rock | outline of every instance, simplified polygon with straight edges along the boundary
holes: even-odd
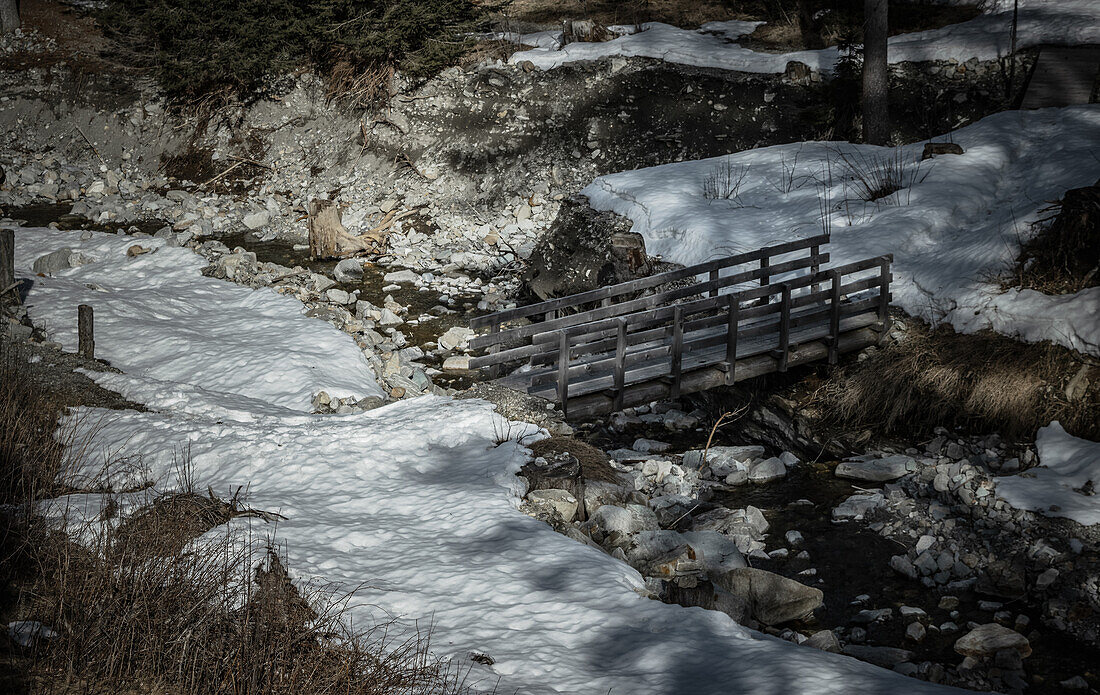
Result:
[[[591,523],[606,534],[617,533],[626,536],[634,535],[643,531],[659,529],[659,525],[656,515],[652,510],[645,506],[633,504],[622,507],[606,504],[597,508],[591,517]]]
[[[790,530],[785,533],[785,538],[789,546],[795,547],[802,544],[804,540],[802,534],[796,530]]]
[[[73,253],[71,248],[65,247],[42,256],[35,260],[32,267],[33,272],[37,274],[52,275],[58,271],[70,268],[70,258]]]
[[[382,308],[379,320],[379,324],[383,326],[394,326],[402,324],[404,321],[391,310],[387,308]]]
[[[1063,689],[1074,691],[1086,691],[1090,688],[1088,683],[1081,675],[1077,675],[1058,683]]]
[[[762,537],[768,527],[768,523],[759,510],[750,506],[745,509],[737,510],[721,507],[695,517],[692,522],[694,531],[713,531],[733,540],[741,552],[746,554],[763,548]]]
[[[325,295],[328,300],[329,301],[339,305],[347,305],[353,301],[352,297],[348,292],[335,288],[326,290]]]
[[[407,269],[384,274],[383,280],[387,283],[395,283],[414,284],[420,280],[420,276],[412,270],[407,270]]]
[[[267,225],[271,220],[271,213],[265,209],[260,211],[246,215],[242,220],[243,225],[251,230],[259,229]]]
[[[927,550],[933,546],[935,542],[935,537],[930,535],[922,535],[917,541],[914,547],[914,551],[919,554]]]
[[[896,555],[891,557],[890,567],[899,573],[912,579],[917,579],[919,574],[916,568],[910,560],[904,555]]]
[[[861,519],[870,512],[885,504],[885,497],[880,493],[860,493],[850,497],[833,509],[832,516],[833,520]]]
[[[662,453],[668,451],[672,446],[668,443],[650,439],[640,438],[635,440],[632,446],[632,450],[647,453]]]
[[[143,256],[153,250],[137,244],[135,244],[126,250],[126,255],[132,258],[139,256]]]
[[[1016,650],[1023,657],[1029,656],[1032,650],[1026,637],[1008,628],[995,623],[988,623],[977,627],[958,639],[954,645],[954,650],[961,655],[979,658],[992,657],[999,651],[1006,649]]]
[[[847,460],[838,464],[835,470],[835,475],[842,478],[878,482],[885,482],[897,480],[916,468],[916,464],[913,458],[905,455],[895,455],[883,458]]]
[[[551,507],[567,522],[571,522],[576,515],[579,505],[578,499],[565,490],[555,489],[544,489],[528,492],[527,499],[534,504]]]
[[[911,661],[917,656],[912,651],[896,648],[849,644],[843,648],[842,653],[860,660],[886,668],[892,668],[898,664]]]
[[[762,457],[765,453],[764,446],[715,446],[706,451],[706,457],[705,464],[713,467],[725,463],[731,465],[748,462]],[[682,461],[683,465],[694,468],[699,468],[703,463],[703,449],[684,452]]]
[[[446,331],[438,340],[439,347],[447,350],[451,350],[465,345],[476,333],[472,330],[463,326],[454,326]]]
[[[925,144],[923,150],[921,159],[926,160],[935,156],[948,154],[957,155],[961,155],[965,152],[962,147],[956,143],[934,143],[930,142]]]
[[[334,268],[334,276],[337,282],[345,283],[356,282],[362,279],[364,274],[362,265],[357,259],[349,258],[340,261]]]
[[[839,641],[835,634],[832,630],[820,630],[809,637],[806,641],[802,643],[803,645],[834,653],[841,653],[841,646]]]
[[[444,371],[468,371],[469,369],[470,358],[466,355],[453,355],[445,359],[442,366]]]
[[[923,641],[927,632],[923,624],[919,621],[912,621],[906,629],[906,637],[911,640],[919,643]]]
[[[787,468],[779,457],[773,457],[768,459],[751,464],[748,474],[748,478],[751,482],[760,483],[765,483],[785,477],[787,472]]]
[[[746,601],[754,618],[767,625],[775,625],[807,616],[823,603],[823,593],[818,589],[806,586],[798,582],[764,570],[748,567],[744,567],[717,575],[714,580],[716,584],[730,593]]]

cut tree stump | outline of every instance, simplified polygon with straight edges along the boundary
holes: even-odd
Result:
[[[345,257],[364,252],[378,251],[386,236],[383,230],[373,230],[361,236],[351,235],[342,224],[339,209],[333,201],[321,199],[313,199],[309,205],[309,246],[311,260]]]

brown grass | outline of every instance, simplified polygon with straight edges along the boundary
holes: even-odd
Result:
[[[622,474],[610,466],[607,455],[601,450],[594,446],[578,440],[562,436],[553,436],[528,445],[536,457],[548,457],[565,451],[577,458],[580,463],[583,475],[586,480],[602,481],[618,483],[622,483]]]
[[[838,370],[817,390],[812,402],[823,424],[846,432],[868,430],[877,435],[927,436],[936,426],[963,427],[973,431],[995,431],[1012,438],[1032,438],[1038,428],[1058,419],[1074,435],[1095,439],[1100,438],[1100,394],[1095,386],[1072,401],[1066,396],[1065,387],[1082,368],[1082,358],[1074,352],[1048,343],[1027,344],[989,332],[962,336],[945,327],[933,330],[912,320],[905,340],[876,351],[866,359]]]
[[[1046,210],[1050,216],[1035,224],[1035,234],[1023,244],[1011,278],[1004,279],[1004,285],[1037,290],[1049,294],[1069,294],[1091,287],[1100,286],[1100,182],[1092,186],[1067,191],[1063,199]]]

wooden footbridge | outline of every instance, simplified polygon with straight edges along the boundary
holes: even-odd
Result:
[[[569,418],[578,419],[660,399],[708,389],[819,360],[835,363],[840,353],[861,349],[876,342],[887,326],[891,256],[876,257],[828,269],[827,234],[781,244],[627,282],[475,318],[470,327],[488,330],[471,341],[471,347],[487,351],[471,360],[471,368],[484,369],[502,383],[558,403]],[[505,366],[514,371],[502,376]]]

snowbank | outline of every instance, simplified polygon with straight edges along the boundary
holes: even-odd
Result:
[[[889,253],[894,254],[893,302],[909,313],[933,322],[947,322],[963,333],[989,329],[1029,341],[1048,340],[1093,355],[1100,355],[1100,287],[1070,295],[1049,296],[1031,290],[1002,292],[989,279],[1010,269],[1020,241],[1043,209],[1069,189],[1094,183],[1100,151],[1100,106],[1004,112],[950,134],[949,139],[965,148],[964,155],[942,155],[921,164],[922,142],[901,148],[904,181],[912,185],[885,199],[867,203],[856,196],[857,185],[843,159],[874,168],[877,161],[896,157],[894,149],[844,143],[796,143],[742,152],[733,155],[624,172],[598,178],[582,191],[596,209],[613,211],[629,217],[646,240],[649,252],[683,264],[700,263],[710,258],[822,232],[821,202],[828,193],[832,262],[838,264]],[[703,182],[728,166],[735,172],[748,171],[732,200],[709,200],[703,196]]]
[[[123,252],[135,239],[98,234],[80,243],[78,233],[19,229],[16,256],[21,270],[44,252],[67,244],[99,260],[52,278],[35,278],[30,297],[32,316],[49,323],[70,350],[73,338],[69,322],[79,301],[96,303],[100,352],[133,373],[98,377],[101,382],[161,409],[161,413],[81,409],[72,416],[93,438],[81,474],[101,475],[103,452],[141,464],[108,471],[116,486],[150,478],[163,490],[177,486],[183,455],[191,460],[186,472],[199,487],[227,497],[245,485],[251,507],[281,514],[276,542],[297,582],[316,580],[355,593],[351,617],[359,627],[394,619],[389,637],[431,628],[434,651],[473,671],[467,681],[485,692],[532,694],[613,692],[639,695],[749,693],[949,692],[947,688],[916,680],[845,657],[795,645],[746,630],[722,613],[669,605],[641,597],[642,576],[600,550],[570,540],[516,509],[523,491],[515,474],[529,453],[515,441],[538,432],[533,426],[503,421],[485,402],[427,396],[348,416],[301,414],[310,392],[337,383],[362,391],[371,386],[349,341],[322,322],[302,317],[299,304],[266,291],[251,291],[197,275],[201,262],[187,251],[159,246],[154,253],[130,259]],[[251,543],[272,536],[276,528],[257,519],[237,518],[231,524]],[[85,495],[55,502],[53,509],[96,512],[97,499]],[[472,650],[496,661],[489,667],[468,660]],[[199,543],[225,532],[216,528]]]
[[[201,395],[203,408],[218,407],[223,416],[250,417],[253,412],[309,411],[312,394],[323,389],[336,396],[383,396],[371,369],[351,337],[324,322],[305,317],[301,302],[268,289],[252,290],[199,274],[206,261],[187,249],[168,247],[159,239],[39,229],[16,228],[16,276],[33,280],[27,301],[31,318],[69,351],[76,351],[76,306],[87,303],[94,307],[96,355],[141,381],[123,395],[157,406],[186,402],[197,408],[196,395]],[[30,269],[37,258],[65,246],[82,255],[86,264],[59,272],[53,277],[36,277]],[[125,250],[138,243],[154,252],[130,258]],[[181,389],[188,390],[187,398],[171,393]]]
[[[789,61],[800,61],[815,70],[832,71],[839,56],[836,48],[776,54],[757,52],[740,46],[735,40],[752,32],[760,22],[730,21],[708,23],[696,30],[681,29],[662,23],[645,23],[642,31],[599,43],[571,43],[561,48],[544,33],[521,37],[519,43],[539,46],[534,49],[515,53],[509,60],[513,63],[528,61],[545,71],[568,63],[618,56],[636,56],[695,66],[758,73],[781,73]],[[1010,35],[1012,7],[1010,2],[993,7],[994,11],[969,21],[933,30],[890,37],[889,42],[889,60],[893,63],[910,61],[953,60],[964,62],[973,58],[984,61],[1006,56],[1011,50]],[[1100,4],[1092,0],[1022,0],[1020,4],[1017,49],[1050,43],[1064,45],[1100,43]]]
[[[1088,484],[1095,485],[1100,484],[1100,443],[1078,438],[1068,434],[1055,420],[1050,425],[1039,430],[1036,441],[1040,465],[1021,474],[997,478],[996,494],[1015,508],[1035,511],[1048,516],[1069,518],[1083,525],[1100,524],[1100,495],[1078,492]]]

